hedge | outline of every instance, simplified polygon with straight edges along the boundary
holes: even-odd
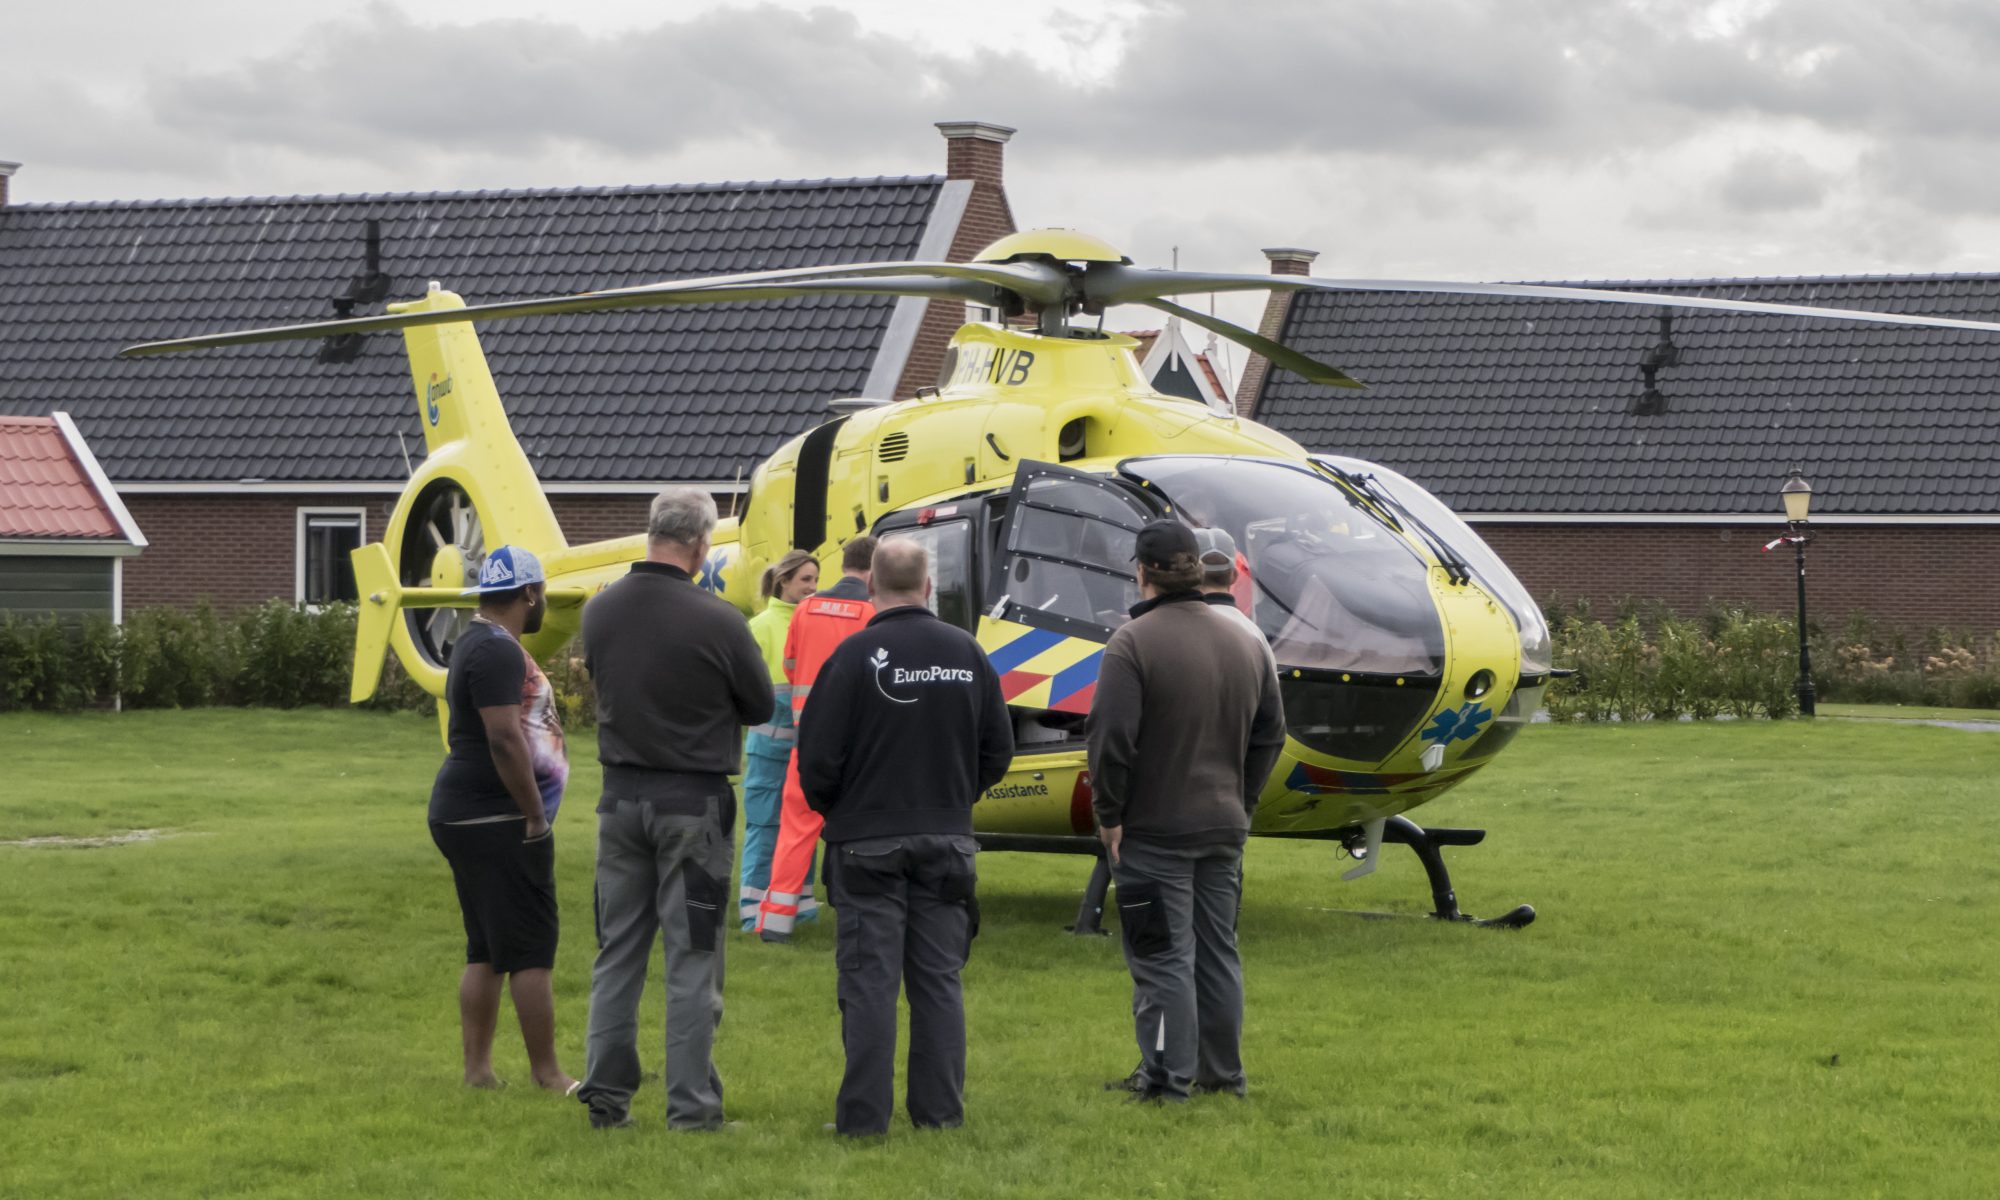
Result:
[[[97,616],[77,623],[0,614],[0,709],[67,711],[107,706],[120,696],[125,707],[156,708],[232,705],[275,707],[346,706],[349,689],[356,613],[351,605],[330,605],[314,611],[276,600],[225,619],[205,604],[192,611],[156,607],[132,613],[123,627]],[[407,678],[392,657],[371,707],[433,711],[431,698]]]
[[[1656,606],[1627,604],[1609,623],[1593,618],[1587,605],[1549,611],[1556,665],[1576,673],[1552,683],[1543,701],[1552,719],[1585,721],[1735,717],[1783,718],[1797,714],[1798,630],[1794,618],[1714,604],[1698,619],[1677,618]],[[2000,637],[1935,629],[1918,636],[1888,631],[1866,617],[1856,616],[1836,632],[1808,626],[1817,699],[1830,702],[1913,704],[1979,708],[2000,707]]]
[[[119,628],[102,617],[75,622],[0,616],[0,709],[66,711],[108,706],[120,695],[127,707],[266,706],[345,706],[349,687],[356,613],[351,605],[330,605],[313,612],[276,600],[227,618],[204,605],[190,612],[162,607],[137,611]],[[1576,673],[1552,683],[1543,701],[1555,720],[1781,718],[1796,712],[1797,633],[1789,617],[1718,605],[1694,619],[1676,617],[1657,607],[1633,604],[1604,622],[1583,606],[1549,611],[1557,664]],[[1852,618],[1836,632],[1813,630],[1816,693],[1822,700],[2000,708],[2000,636],[1933,630],[1919,637],[1887,631],[1864,618]],[[574,642],[544,664],[564,726],[580,729],[594,719],[594,696]],[[434,712],[433,703],[391,657],[371,707]]]

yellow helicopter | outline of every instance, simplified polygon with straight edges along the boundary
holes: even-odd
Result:
[[[2000,331],[2000,324],[1694,297],[1527,285],[1221,274],[1138,268],[1106,243],[1069,230],[1032,230],[1001,239],[967,262],[892,262],[769,271],[470,307],[440,285],[382,315],[145,343],[124,356],[394,329],[403,331],[427,448],[380,541],[353,552],[360,605],[352,699],[373,695],[389,647],[419,684],[437,696],[486,548],[510,542],[534,550],[547,569],[550,615],[528,648],[546,658],[575,635],[583,602],[645,555],[644,535],[570,546],[511,428],[472,325],[476,321],[669,305],[759,301],[818,294],[907,295],[984,304],[1009,319],[959,328],[941,385],[902,402],[836,401],[837,416],[783,444],[753,472],[740,517],[723,521],[698,583],[752,614],[760,573],[794,546],[813,551],[830,572],[845,541],[860,534],[921,540],[931,553],[938,615],[974,633],[997,669],[1016,721],[1014,769],[974,810],[983,848],[1095,853],[1083,729],[1104,644],[1138,596],[1129,561],[1137,528],[1159,515],[1228,531],[1242,551],[1242,604],[1275,651],[1290,738],[1255,813],[1254,835],[1333,839],[1360,861],[1346,878],[1372,871],[1382,842],[1411,845],[1427,870],[1436,918],[1464,921],[1439,849],[1481,841],[1484,830],[1424,830],[1404,815],[1479,771],[1529,723],[1552,671],[1549,632],[1534,599],[1470,527],[1418,484],[1382,466],[1308,450],[1256,422],[1150,389],[1134,358],[1135,340],[1071,323],[1117,304],[1144,304],[1230,339],[1313,382],[1358,388],[1358,381],[1254,332],[1170,302],[1167,296],[1264,289],[1448,291],[1844,319]],[[1108,874],[1100,858],[1077,923],[1094,932]],[[1525,904],[1484,924],[1520,927],[1535,917]]]

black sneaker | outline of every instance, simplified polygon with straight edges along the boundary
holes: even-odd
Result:
[[[1129,1075],[1116,1079],[1107,1081],[1102,1085],[1105,1092],[1116,1092],[1137,1093],[1145,1090],[1146,1085],[1142,1069],[1136,1068]]]
[[[1126,1103],[1159,1106],[1167,1104],[1186,1104],[1189,1097],[1176,1095],[1161,1089],[1146,1088],[1134,1091],[1127,1096]]]
[[[1231,1085],[1196,1082],[1190,1086],[1190,1094],[1195,1096],[1206,1095],[1228,1095],[1238,1099],[1245,1099],[1247,1087],[1242,1084]]]
[[[589,1114],[590,1127],[594,1130],[608,1130],[629,1128],[635,1123],[629,1112],[611,1112],[592,1108]]]

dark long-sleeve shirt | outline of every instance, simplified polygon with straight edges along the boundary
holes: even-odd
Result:
[[[1107,644],[1090,714],[1088,743],[1095,816],[1100,826],[1122,827],[1126,837],[1173,846],[1244,842],[1258,798],[1284,745],[1286,733],[1276,678],[1253,635],[1202,602],[1198,593],[1173,593],[1134,608],[1134,619],[1117,631]]]
[[[1013,753],[1012,725],[995,671],[974,639],[917,605],[879,612],[866,627],[846,638],[822,667],[802,714],[797,754],[800,779],[809,806],[826,817],[824,837],[829,843],[902,834],[971,834],[971,807],[1008,769]]]
[[[605,768],[607,795],[627,776],[644,780],[646,789],[664,796],[675,792],[674,777],[685,777],[695,792],[711,793],[717,781],[740,769],[743,727],[768,721],[775,701],[769,670],[744,617],[728,603],[696,587],[687,571],[670,565],[642,561],[586,604],[582,620],[585,660],[596,691],[599,757]]]

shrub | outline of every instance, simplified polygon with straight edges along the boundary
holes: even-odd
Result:
[[[100,616],[64,621],[52,617],[24,618],[14,614],[0,615],[0,711],[19,708],[72,712],[109,699],[115,692],[118,667],[116,629],[108,618]]]
[[[1697,621],[1675,617],[1658,607],[1627,603],[1612,625],[1592,619],[1586,606],[1578,605],[1554,627],[1556,665],[1574,670],[1573,677],[1552,682],[1544,701],[1552,720],[1708,719],[1726,713],[1740,718],[1789,716],[1795,712],[1796,649],[1794,626],[1786,619],[1741,609],[1713,609]]]

